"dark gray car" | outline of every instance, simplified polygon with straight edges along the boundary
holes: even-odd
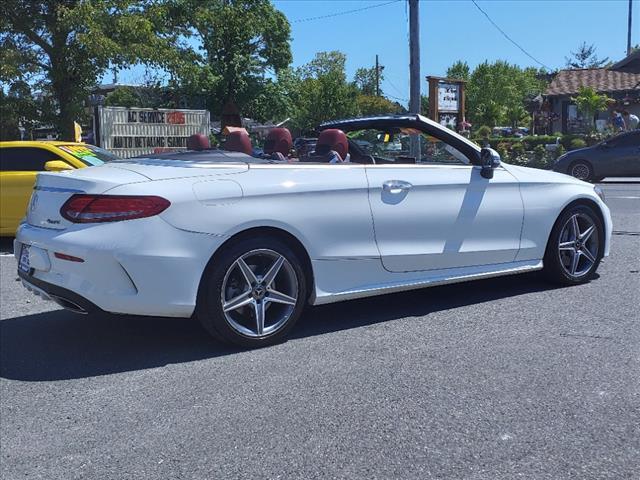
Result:
[[[570,151],[558,158],[553,168],[554,171],[571,175],[582,180],[591,181],[599,181],[606,177],[635,177],[640,176],[640,130],[623,133],[590,147]]]

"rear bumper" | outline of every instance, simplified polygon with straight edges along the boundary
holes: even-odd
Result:
[[[50,300],[55,302],[67,309],[83,314],[105,312],[88,300],[81,296],[71,291],[43,281],[22,272],[18,270],[18,274],[22,281],[23,285],[28,290],[46,300]]]
[[[30,275],[19,273],[23,281],[47,294],[53,300],[68,308],[60,299],[69,301],[87,312],[100,311],[123,314],[175,317],[190,317],[194,311],[202,274],[212,254],[224,241],[226,237],[188,232],[177,229],[157,216],[138,220],[110,223],[77,225],[65,230],[55,230],[23,224],[19,227],[16,237],[17,244],[28,244],[49,262],[33,261]],[[85,262],[74,262],[56,258],[55,251],[81,258]]]

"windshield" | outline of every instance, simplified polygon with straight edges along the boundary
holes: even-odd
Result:
[[[365,154],[373,156],[377,163],[406,163],[429,164],[468,164],[469,160],[465,155],[452,146],[432,136],[413,128],[396,128],[389,131],[374,129],[368,129],[350,132],[348,137],[361,148]],[[420,158],[410,157],[410,137],[418,137],[420,141]]]
[[[117,160],[119,158],[108,151],[90,144],[83,145],[62,145],[57,147],[73,156],[88,166],[98,166],[111,161]]]

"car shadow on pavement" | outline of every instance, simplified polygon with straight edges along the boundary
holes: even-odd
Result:
[[[0,254],[11,255],[13,255],[13,245],[14,237],[0,237]]]
[[[76,314],[64,309],[0,320],[0,376],[7,379],[27,381],[46,381],[82,378],[157,367],[239,353],[241,349],[220,344],[211,339],[195,319],[140,317],[101,314],[89,316]],[[556,288],[531,274],[514,277],[506,277],[473,282],[418,290],[309,308],[292,333],[291,338],[298,339],[338,331],[352,329],[400,318],[427,315],[433,312]]]

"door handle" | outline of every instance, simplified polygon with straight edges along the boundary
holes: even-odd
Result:
[[[388,180],[383,183],[383,190],[392,194],[398,194],[407,191],[411,189],[413,185],[408,182],[400,180]]]

